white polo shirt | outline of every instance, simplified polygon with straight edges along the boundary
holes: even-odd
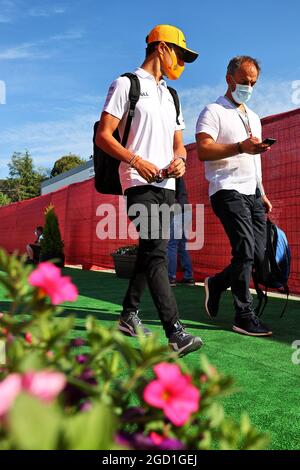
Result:
[[[246,195],[253,195],[259,182],[262,180],[260,155],[252,155],[244,153],[236,156],[214,161],[205,161],[205,174],[206,178],[209,182],[209,197],[218,191],[224,189],[232,189]],[[202,132],[210,135],[216,143],[223,144],[230,144],[243,141],[249,137],[244,124],[233,103],[231,103],[222,95],[215,103],[207,105],[201,113],[198,119],[196,129],[196,134]],[[253,136],[261,139],[262,131],[261,123],[258,115],[245,106],[247,112],[252,133]]]
[[[171,162],[174,156],[173,148],[174,134],[176,130],[181,130],[185,128],[183,117],[181,111],[179,118],[180,125],[176,125],[176,111],[173,99],[164,80],[157,83],[154,77],[143,69],[139,68],[133,72],[138,76],[140,83],[141,93],[135,109],[135,115],[132,121],[126,148],[133,153],[154,164],[160,169],[167,167]],[[130,87],[130,80],[126,77],[120,77],[110,86],[103,110],[121,120],[118,129],[122,140],[125,127],[129,105],[128,99]],[[130,187],[148,184],[146,180],[141,177],[135,169],[130,167],[127,163],[121,162],[119,168],[119,174],[123,192]],[[169,178],[160,183],[151,183],[152,185],[164,188],[175,190],[175,178]]]

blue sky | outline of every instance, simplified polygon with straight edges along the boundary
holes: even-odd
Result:
[[[205,104],[214,100],[225,91],[225,69],[230,58],[238,54],[248,54],[258,58],[262,66],[262,75],[250,105],[261,117],[300,107],[299,92],[296,99],[292,86],[297,87],[300,80],[299,34],[300,0],[254,0],[250,2],[213,0],[192,0],[153,2],[130,0],[124,1],[80,0],[0,0],[0,179],[8,175],[7,164],[13,152],[29,150],[36,165],[51,168],[56,159],[70,152],[79,154],[85,159],[91,155],[92,126],[100,113],[110,82],[123,72],[132,70],[143,62],[146,35],[156,24],[165,23],[174,24],[184,31],[188,46],[200,53],[199,59],[193,64],[188,64],[179,82],[173,82],[180,94],[187,127],[185,134],[185,143],[193,142],[197,116]],[[4,104],[3,93],[4,83],[6,88],[6,99]]]

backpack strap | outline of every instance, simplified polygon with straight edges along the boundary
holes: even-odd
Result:
[[[260,317],[262,316],[267,305],[268,301],[268,290],[267,287],[264,293],[263,291],[263,303],[260,311],[258,315]]]
[[[135,112],[135,108],[140,96],[140,83],[138,78],[135,74],[129,73],[125,73],[120,76],[125,76],[129,78],[130,82],[129,99],[130,105],[128,115],[122,140],[122,146],[125,147],[127,143],[128,138],[133,117],[134,117]]]
[[[278,234],[276,225],[272,223],[270,219],[268,217],[267,222],[267,230],[269,231],[269,235],[267,238],[267,248],[269,252],[272,256],[269,257],[272,272],[273,272],[282,284],[283,284],[284,281],[282,272],[277,262],[276,261],[276,252],[275,247],[277,244]],[[273,229],[273,240],[271,234]]]
[[[289,296],[289,292],[290,293],[288,285],[286,284],[283,288],[284,293],[286,294],[286,298],[285,305],[281,313],[280,318],[282,318],[285,313],[285,312],[287,308]]]
[[[273,226],[274,237],[273,244],[271,238],[272,237],[268,237],[268,248],[272,254],[272,256],[270,260],[271,266],[272,271],[274,272],[280,281],[281,283],[283,280],[283,276],[280,268],[276,261],[276,255],[274,247],[276,245],[277,241],[278,234],[277,230],[276,225],[272,223],[270,219],[268,217],[267,221],[268,229],[271,230]],[[282,318],[287,308],[289,296],[289,288],[287,284],[283,284],[282,290],[278,289],[280,292],[286,295],[286,299],[284,307],[281,313],[280,318]]]
[[[180,125],[179,119],[180,111],[180,104],[178,95],[176,90],[173,88],[169,86],[167,87],[173,99],[175,108],[176,110],[176,121],[177,125]]]

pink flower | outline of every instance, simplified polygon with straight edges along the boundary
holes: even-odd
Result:
[[[208,381],[208,376],[206,374],[202,374],[200,377],[200,381],[203,385],[204,384]]]
[[[9,344],[13,343],[14,339],[14,336],[12,334],[8,334],[6,338],[6,342]]]
[[[11,374],[5,379],[0,383],[0,419],[7,413],[14,401],[17,396],[21,391],[22,387],[21,382],[21,376],[18,374]]]
[[[88,359],[87,355],[77,355],[76,358],[75,357],[77,363],[82,364],[86,363]]]
[[[47,351],[46,353],[46,357],[50,360],[54,358],[54,354],[53,351]]]
[[[154,444],[159,446],[164,440],[165,438],[162,436],[154,432],[151,432],[149,435],[149,436],[152,440]]]
[[[59,268],[52,264],[48,262],[43,262],[45,263],[40,263],[37,269],[31,273],[28,280],[31,285],[38,287],[43,294],[49,296],[53,305],[57,305],[66,301],[75,301],[78,296],[78,292],[77,288],[71,281],[70,277],[66,276],[62,276]]]
[[[80,407],[80,411],[83,412],[87,412],[91,410],[92,408],[92,403],[87,401],[88,402],[83,403]]]
[[[66,384],[66,380],[64,375],[62,373],[56,372],[40,371],[42,372],[28,372],[22,376],[22,389],[32,395],[44,401],[48,402],[53,400],[64,388]]]
[[[154,407],[162,409],[166,417],[176,426],[181,426],[187,422],[190,417],[191,413],[198,411],[199,407],[200,393],[198,389],[192,385],[190,376],[182,374],[178,365],[165,363],[160,363],[153,368],[158,379],[149,383],[144,390],[144,398],[145,402]]]
[[[19,374],[12,374],[10,375],[0,383],[0,420],[5,416],[13,404],[17,396],[23,391],[24,391],[44,401],[48,402],[52,400],[62,391],[66,384],[66,380],[63,374],[55,372],[40,371],[42,372],[29,372],[24,374],[23,376]]]
[[[32,336],[30,332],[26,332],[25,335],[25,342],[28,344],[32,344]]]

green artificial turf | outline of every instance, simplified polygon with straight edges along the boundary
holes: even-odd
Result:
[[[299,302],[290,300],[284,319],[279,319],[284,300],[270,298],[263,319],[273,330],[273,338],[256,338],[239,335],[232,331],[233,311],[231,293],[226,291],[223,296],[219,315],[216,322],[209,320],[204,313],[204,289],[200,287],[177,286],[174,290],[179,308],[181,319],[190,332],[201,336],[205,343],[202,350],[220,371],[234,376],[239,392],[227,398],[223,402],[227,414],[238,420],[243,410],[249,414],[252,422],[257,428],[270,434],[272,449],[300,449],[300,406],[299,402],[300,366],[292,364],[292,342],[300,339]],[[85,271],[73,269],[65,269],[79,289],[80,295],[76,303],[66,305],[66,314],[71,313],[76,315],[77,336],[81,334],[86,316],[91,314],[100,320],[103,325],[115,324],[121,310],[121,304],[129,281],[116,278],[115,274]],[[166,341],[150,293],[146,291],[143,298],[141,316],[145,325],[160,335],[161,341]],[[199,357],[197,352],[184,357],[184,361],[192,368],[198,363]],[[0,309],[5,310],[6,303],[2,288],[0,294]],[[129,337],[127,341],[137,341]]]

